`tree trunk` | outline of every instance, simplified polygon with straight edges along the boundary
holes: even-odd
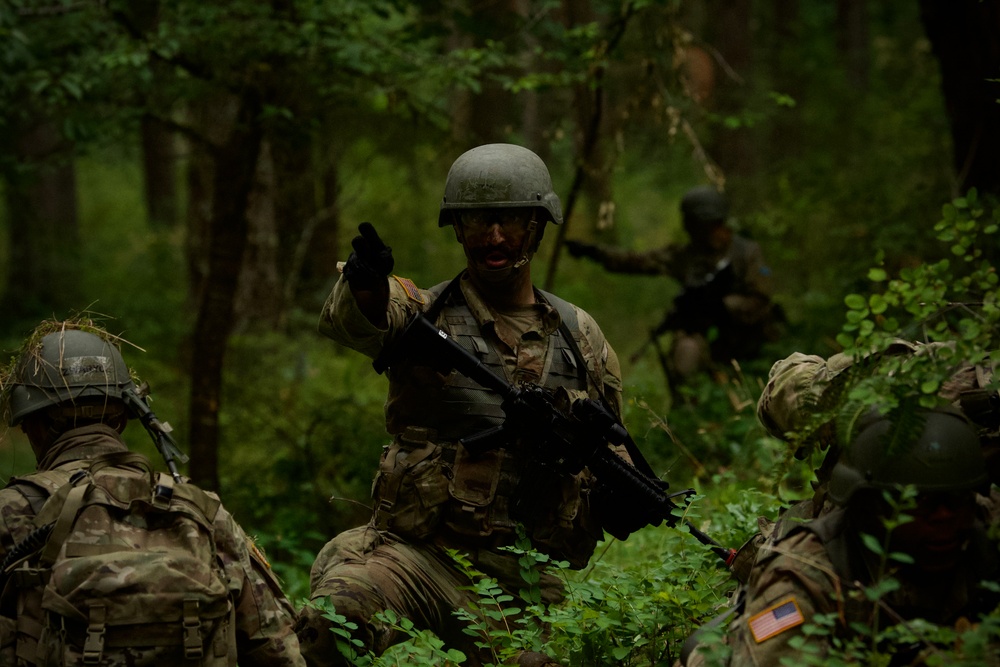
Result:
[[[577,225],[578,233],[581,226],[597,231],[601,239],[613,243],[614,211],[610,162],[608,155],[607,138],[611,133],[608,128],[607,97],[603,70],[598,70],[587,83],[576,86],[573,92],[575,129],[575,154],[579,169],[582,169],[581,193],[588,204],[581,216],[578,205],[576,214],[583,219]],[[567,27],[576,27],[597,20],[589,0],[564,0],[563,5]],[[572,215],[574,207],[567,205]]]
[[[293,298],[304,303],[316,313],[331,289],[331,280],[336,274],[336,262],[347,258],[337,256],[340,251],[340,209],[338,204],[340,191],[339,169],[334,155],[324,155],[314,161],[314,178],[319,184],[319,208],[312,210],[311,215],[305,220],[291,256],[294,260],[289,272],[289,281],[286,285],[286,300],[291,302]]]
[[[154,229],[172,228],[178,222],[177,161],[176,138],[166,125],[150,114],[141,119],[140,134],[147,215],[150,225]],[[143,34],[155,33],[159,22],[160,0],[132,0],[123,9],[128,12],[132,24]],[[154,113],[169,114],[174,101],[157,94],[159,87],[154,84],[151,88],[153,97],[147,102]],[[169,79],[171,75],[171,67],[163,62],[154,59],[150,65],[154,82]]]
[[[258,159],[246,212],[247,228],[246,246],[241,265],[234,308],[233,331],[244,331],[250,326],[275,330],[283,318],[284,308],[281,274],[278,266],[279,244],[275,208],[275,166],[270,144],[264,140]],[[293,224],[294,220],[285,220],[286,224]]]
[[[146,206],[150,226],[155,229],[173,227],[177,221],[178,214],[177,203],[176,162],[175,138],[172,132],[159,121],[149,116],[142,119],[140,130]]]
[[[860,95],[868,89],[871,51],[867,0],[837,0],[836,39],[837,48],[845,64],[850,89]]]
[[[237,286],[248,236],[247,212],[263,138],[259,120],[261,103],[250,91],[238,100],[235,119],[227,138],[214,149],[212,164],[212,201],[203,286],[200,290],[191,342],[191,392],[189,408],[191,454],[190,473],[195,482],[212,489],[218,488],[219,409],[221,401],[224,358],[235,311]]]
[[[55,122],[42,121],[16,134],[14,149],[18,165],[17,171],[6,175],[6,196],[10,235],[10,246],[7,265],[7,293],[4,299],[4,311],[7,316],[28,317],[47,315],[72,307],[81,308],[88,304],[78,304],[80,271],[79,239],[75,172],[68,145]]]
[[[996,81],[1000,76],[1000,2],[954,2],[947,0],[921,0],[921,10],[924,26],[940,65],[943,93],[953,141],[953,164],[956,176],[955,195],[963,194],[974,186],[982,193],[1000,194],[1000,103],[1000,85]]]
[[[752,4],[750,0],[710,0],[709,5],[709,15],[716,18],[709,23],[710,40],[724,64],[721,71],[731,73],[720,78],[715,89],[716,99],[715,110],[723,116],[739,116],[746,107],[746,98],[750,87],[747,83],[752,73],[752,36],[751,32]],[[715,129],[709,152],[727,178],[752,175],[755,170],[755,163],[751,129],[742,124],[734,129],[719,127]]]

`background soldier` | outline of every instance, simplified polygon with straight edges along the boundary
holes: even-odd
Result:
[[[374,613],[390,608],[465,651],[472,664],[497,658],[477,650],[452,612],[477,599],[466,587],[471,583],[444,549],[453,548],[468,553],[476,568],[493,577],[512,595],[524,586],[516,556],[499,548],[515,543],[517,523],[523,525],[535,548],[580,568],[586,564],[603,532],[595,504],[594,479],[586,468],[573,476],[537,462],[538,443],[517,439],[473,456],[458,440],[503,422],[500,396],[455,372],[441,374],[430,358],[410,358],[390,368],[385,427],[394,439],[384,453],[374,486],[374,516],[369,524],[338,535],[321,551],[312,569],[312,598],[327,598],[338,612],[359,626],[358,639],[377,654],[404,638],[372,618]],[[455,279],[427,290],[391,274],[393,257],[370,225],[363,222],[352,253],[323,310],[319,330],[340,343],[375,358],[395,342],[415,313],[422,313],[495,372],[515,384],[537,385],[602,402],[616,416],[620,414],[620,372],[617,358],[594,320],[584,311],[531,285],[530,263],[548,222],[562,223],[561,207],[544,163],[532,151],[511,144],[489,144],[461,154],[449,171],[437,224],[451,227],[466,253],[467,266]],[[316,609],[305,608],[298,631],[307,659],[318,665],[337,661],[329,624]],[[540,584],[546,604],[561,599],[559,579],[544,572]]]
[[[685,245],[672,244],[649,251],[632,251],[569,240],[565,243],[571,255],[596,260],[607,270],[622,273],[668,275],[681,282],[682,290],[664,320],[652,333],[653,339],[668,331],[675,332],[665,360],[666,371],[671,382],[682,382],[714,364],[728,365],[731,359],[746,359],[755,357],[764,341],[775,339],[778,314],[772,300],[771,271],[765,264],[759,244],[734,233],[728,225],[728,202],[722,194],[710,186],[700,186],[687,191],[681,202],[683,226],[691,241]]]
[[[293,629],[294,611],[257,548],[212,493],[204,492],[177,475],[155,474],[148,459],[129,450],[121,436],[130,418],[138,417],[156,438],[169,432],[145,405],[113,338],[101,329],[72,322],[46,322],[37,329],[3,379],[3,408],[11,426],[20,426],[29,439],[37,461],[37,472],[13,479],[0,493],[0,556],[3,560],[0,606],[0,665],[73,665],[89,663],[112,666],[195,665],[305,665]]]

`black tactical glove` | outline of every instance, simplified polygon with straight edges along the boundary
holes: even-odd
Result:
[[[581,258],[586,257],[596,259],[598,258],[598,247],[595,245],[573,240],[566,240],[564,244],[571,256]]]
[[[394,264],[391,248],[382,241],[371,223],[363,221],[358,228],[360,234],[352,240],[353,250],[343,268],[343,275],[353,290],[371,290],[384,283],[385,279],[392,271]]]

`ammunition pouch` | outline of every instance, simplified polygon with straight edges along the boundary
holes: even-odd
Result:
[[[416,538],[424,538],[436,529],[440,521],[443,508],[448,498],[448,488],[451,469],[442,456],[442,448],[432,442],[433,431],[417,427],[409,427],[384,451],[373,486],[373,497],[375,501],[374,521],[377,528]]]
[[[452,477],[448,486],[448,492],[453,501],[448,516],[448,528],[455,533],[472,537],[485,537],[491,535],[495,527],[492,512],[508,451],[501,448],[487,450],[477,455],[472,454],[461,444],[455,446],[455,460]],[[512,528],[513,524],[501,527]]]

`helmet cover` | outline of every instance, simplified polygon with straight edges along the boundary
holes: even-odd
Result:
[[[121,400],[123,391],[136,389],[127,367],[117,346],[109,340],[91,332],[75,329],[66,329],[45,335],[36,345],[23,352],[14,369],[8,395],[9,425],[16,426],[27,416],[39,410],[62,404],[74,405],[78,400],[97,398]]]
[[[530,207],[544,210],[546,215],[539,222],[551,221],[556,224],[562,224],[562,212],[559,198],[554,192],[550,175],[543,161],[531,150],[517,145],[500,143],[482,145],[464,153],[456,159],[449,171],[439,212],[439,228],[451,224],[451,211],[460,211],[465,209]]]
[[[874,414],[862,421],[859,431],[848,447],[843,450],[831,476],[829,488],[830,498],[839,505],[844,506],[858,490],[867,488],[888,490],[911,485],[921,492],[950,492],[974,490],[987,483],[988,478],[979,438],[975,429],[961,413],[952,409],[941,409],[923,413],[923,422],[913,438],[895,452],[889,453],[888,448],[894,425],[888,417]]]

